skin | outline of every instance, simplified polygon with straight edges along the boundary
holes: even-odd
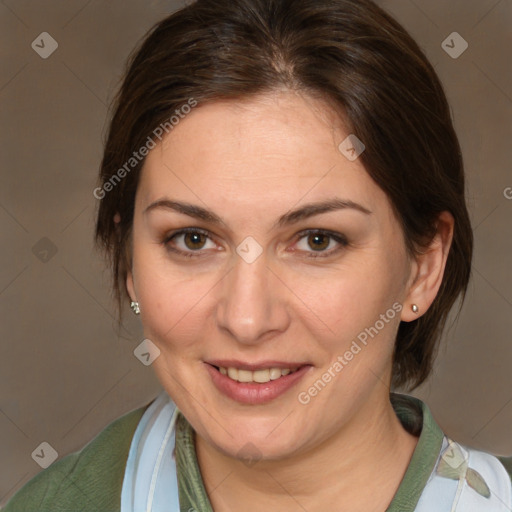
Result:
[[[324,102],[286,90],[242,100],[198,105],[147,157],[137,189],[132,241],[132,270],[126,280],[130,298],[139,302],[145,334],[162,352],[152,365],[161,383],[195,430],[199,465],[214,511],[243,510],[322,511],[337,504],[350,511],[384,511],[392,499],[407,468],[418,439],[404,430],[389,401],[393,346],[400,320],[410,321],[425,313],[439,290],[453,231],[453,219],[447,211],[439,217],[438,234],[422,256],[408,256],[402,233],[387,196],[370,178],[359,159],[350,162],[337,148],[349,133]],[[303,379],[283,395],[264,405],[239,404],[217,391],[203,361],[224,358],[253,362],[268,359],[312,364]],[[307,391],[350,346],[359,333],[376,322],[397,301],[404,307],[306,406],[298,401],[299,392]],[[303,205],[335,197],[353,201],[372,211],[367,215],[354,209],[331,211],[278,228],[273,225],[282,214]],[[143,213],[151,203],[165,198],[191,203],[216,212],[225,222],[215,225],[162,207]],[[297,234],[306,229],[323,229],[344,235],[349,243],[343,246],[330,237],[321,240],[323,253],[315,259],[306,255],[319,253],[311,236]],[[176,255],[165,246],[165,237],[186,226],[206,230],[210,237],[192,238],[181,235],[168,242],[168,246],[202,255],[190,257]],[[236,253],[236,247],[249,235],[261,246],[263,253],[250,265]],[[250,442],[261,458],[254,466],[243,463]],[[413,303],[419,306],[419,314],[410,310]]]

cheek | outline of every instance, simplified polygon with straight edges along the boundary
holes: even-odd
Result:
[[[321,320],[332,335],[345,338],[357,335],[359,331],[372,324],[400,298],[400,289],[399,282],[391,266],[378,268],[376,259],[360,257],[355,264],[336,269],[329,273],[324,272],[316,276],[312,275],[295,281],[294,290],[299,297],[317,316],[317,321]]]
[[[391,266],[391,257],[386,265],[377,266],[377,261],[387,261],[383,258],[372,258],[368,257],[364,265],[360,259],[357,264],[338,271],[329,278],[321,281],[326,283],[327,289],[313,288],[313,279],[307,282],[310,291],[305,300],[318,317],[307,315],[312,319],[308,327],[315,341],[317,354],[322,354],[317,361],[321,367],[320,371],[327,381],[334,382],[330,392],[324,394],[319,404],[339,394],[343,395],[356,388],[363,393],[366,386],[374,382],[377,377],[384,379],[392,357],[394,342],[400,319],[401,304],[400,285],[396,269]],[[306,293],[305,286],[300,293]]]
[[[148,333],[154,337],[156,342],[165,342],[172,339],[174,344],[178,343],[180,347],[184,347],[194,342],[199,336],[204,335],[205,319],[208,314],[206,310],[209,301],[205,299],[215,281],[208,279],[199,279],[179,277],[171,273],[161,274],[149,271],[141,276],[141,283],[139,295],[144,308],[141,316],[143,324]]]
[[[141,305],[141,320],[144,327],[145,336],[158,345],[161,350],[172,351],[185,348],[204,334],[206,311],[208,294],[212,292],[215,284],[215,276],[211,274],[205,274],[198,276],[195,272],[170,263],[161,248],[148,244],[135,245],[133,261],[134,272],[137,297]]]
[[[319,350],[325,355],[319,357],[325,362],[334,356],[344,353],[354,339],[373,326],[400,297],[399,255],[383,253],[375,247],[369,250],[358,252],[336,267],[292,266],[275,267],[286,286],[276,280],[276,288],[268,287],[279,308],[284,308],[291,319],[291,330],[297,329],[297,334],[305,340],[311,352]],[[185,357],[192,355],[200,348],[197,342],[215,334],[215,320],[216,308],[221,300],[229,300],[230,290],[222,280],[222,272],[217,268],[207,269],[203,267],[171,264],[158,248],[148,244],[136,246],[133,263],[136,278],[137,296],[141,304],[141,315],[146,337],[153,341],[163,350]],[[390,323],[397,325],[398,316],[379,331],[379,339],[391,332]],[[269,280],[274,279],[269,272]]]

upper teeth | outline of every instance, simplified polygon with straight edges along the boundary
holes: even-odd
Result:
[[[264,369],[253,371],[244,370],[231,367],[227,368],[219,367],[219,371],[224,375],[226,375],[233,380],[240,382],[250,382],[265,383],[271,380],[275,380],[292,372],[292,369],[286,369],[276,368]]]

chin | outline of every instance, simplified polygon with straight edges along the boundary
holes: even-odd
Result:
[[[274,421],[271,428],[255,429],[251,422],[241,421],[231,423],[230,430],[231,436],[220,427],[206,426],[207,431],[212,434],[207,437],[206,441],[217,450],[229,457],[244,461],[248,466],[260,460],[275,461],[285,459],[297,454],[305,444],[304,432],[295,434],[283,425],[276,427],[280,423]]]

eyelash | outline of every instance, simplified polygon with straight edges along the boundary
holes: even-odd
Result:
[[[337,242],[340,246],[340,247],[327,251],[311,252],[307,251],[306,258],[324,258],[332,255],[348,245],[348,242],[346,238],[340,234],[326,230],[318,229],[308,229],[300,232],[296,235],[297,239],[295,244],[303,238],[309,235],[324,235]],[[201,250],[193,251],[183,251],[170,246],[170,242],[175,238],[181,235],[190,233],[201,234],[206,236],[212,240],[208,231],[198,228],[184,228],[166,236],[162,242],[168,251],[170,251],[185,257],[201,257]]]

